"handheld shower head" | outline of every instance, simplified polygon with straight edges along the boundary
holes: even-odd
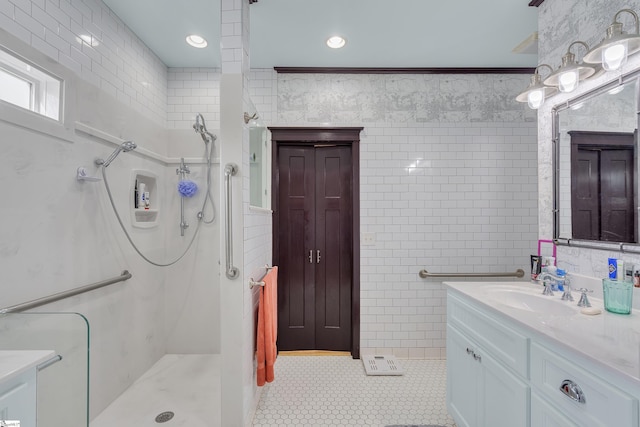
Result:
[[[194,125],[192,126],[195,132],[200,134],[205,144],[215,141],[216,137],[207,130],[204,118],[201,113],[196,114],[196,119]]]
[[[116,148],[116,149],[106,160],[98,159],[95,162],[97,166],[101,165],[106,168],[122,151],[126,152],[131,151],[137,148],[137,146],[134,142],[130,141],[126,141]]]
[[[192,127],[196,133],[200,133],[201,134],[206,131],[206,127],[203,115],[199,113],[197,114],[196,115],[195,122]]]

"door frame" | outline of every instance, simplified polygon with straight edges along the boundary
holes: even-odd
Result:
[[[360,132],[365,128],[361,127],[268,127],[271,133],[272,147],[272,205],[273,237],[272,241],[273,265],[279,265],[279,208],[278,204],[279,182],[279,167],[277,154],[280,146],[286,145],[313,146],[319,144],[333,144],[350,146],[352,162],[351,166],[352,172],[352,276],[351,303],[351,354],[354,359],[360,359],[360,219],[360,194],[359,177],[360,173],[359,156]]]

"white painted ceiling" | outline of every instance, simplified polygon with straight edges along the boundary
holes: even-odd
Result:
[[[271,68],[275,66],[302,67],[536,67],[538,55],[512,53],[513,49],[537,30],[537,8],[528,6],[528,0],[260,0],[250,6],[250,68]],[[169,67],[220,67],[220,0],[103,0]],[[204,49],[196,49],[186,44],[185,37],[193,33],[206,37],[210,45]],[[328,48],[324,41],[335,33],[347,38],[347,46],[338,50]]]

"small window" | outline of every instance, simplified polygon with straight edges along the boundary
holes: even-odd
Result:
[[[60,122],[61,88],[61,80],[47,73],[4,50],[0,49],[0,100],[34,112]]]

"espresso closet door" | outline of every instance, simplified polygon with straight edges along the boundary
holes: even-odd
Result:
[[[351,346],[352,232],[352,188],[351,151],[349,146],[311,147],[298,147],[282,146],[278,151],[279,178],[279,256],[278,349],[283,350],[307,350],[316,349],[349,351]]]

